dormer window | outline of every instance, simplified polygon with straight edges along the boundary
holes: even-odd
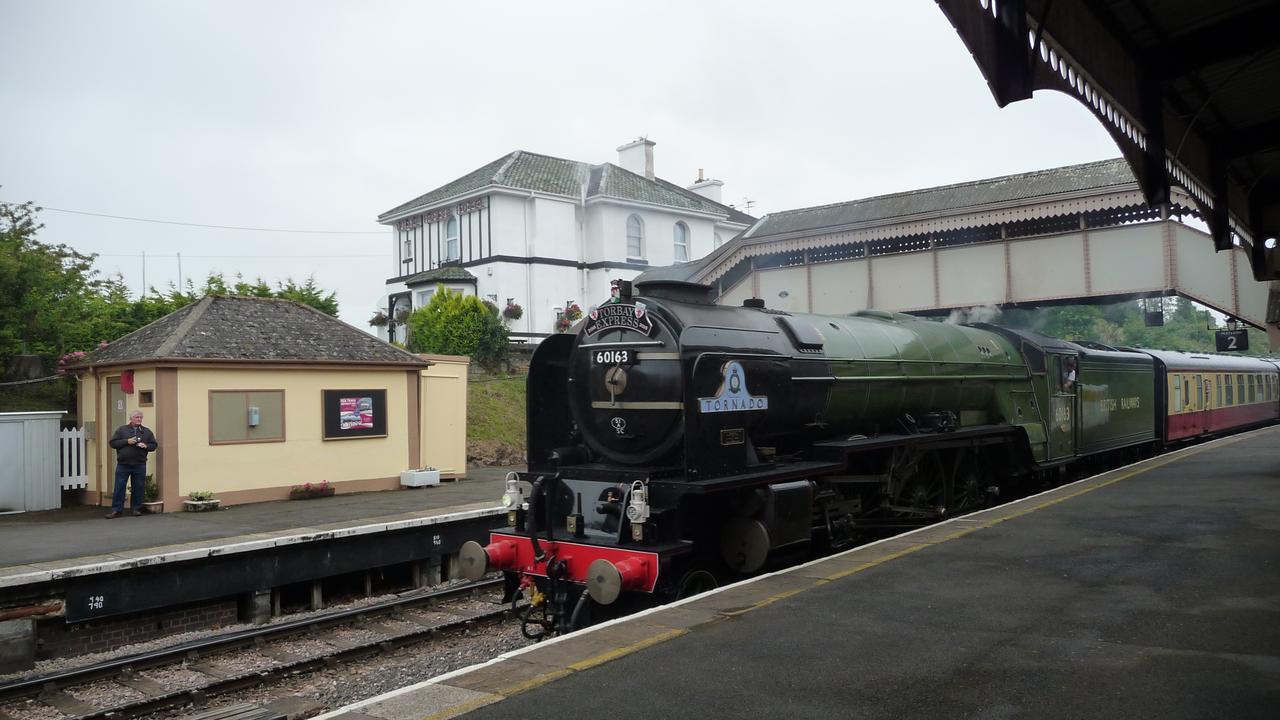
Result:
[[[446,225],[446,261],[456,261],[460,259],[460,248],[459,225],[458,218],[455,216],[449,218]]]
[[[644,258],[643,249],[643,225],[639,215],[633,214],[628,217],[626,224],[627,242],[626,255],[628,260],[641,260]]]
[[[687,262],[689,259],[689,232],[687,226],[682,222],[677,222],[674,227],[673,252],[674,261],[678,263]]]
[[[412,242],[408,233],[402,233],[403,237],[402,246],[402,263],[407,263],[412,261]]]

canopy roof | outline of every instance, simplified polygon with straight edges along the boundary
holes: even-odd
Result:
[[[1275,240],[1280,234],[1280,92],[1280,4],[1272,0],[1235,0],[1229,3],[1188,0],[936,0],[969,49],[1000,106],[1030,98],[1034,90],[1056,90],[1073,96],[1097,117],[1117,143],[1151,206],[1169,202],[1171,184],[1182,186],[1194,197],[1220,251],[1240,241],[1249,248],[1254,277],[1259,280],[1280,279]]]

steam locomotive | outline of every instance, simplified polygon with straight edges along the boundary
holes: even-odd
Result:
[[[507,576],[509,594],[528,598],[524,628],[529,637],[565,632],[597,619],[623,597],[683,598],[801,553],[843,548],[874,530],[913,527],[981,507],[1006,484],[1055,477],[1086,464],[1145,456],[1195,433],[1170,435],[1174,386],[1179,406],[1211,397],[1212,359],[1183,394],[1188,358],[1124,348],[1072,343],[991,325],[959,326],[871,309],[840,317],[783,312],[750,298],[740,308],[714,304],[708,287],[687,282],[617,282],[610,300],[589,313],[572,332],[545,339],[532,356],[528,379],[528,472],[509,475],[504,496],[509,528],[493,532],[488,544],[468,543],[459,555],[464,575],[474,578],[499,569]],[[1276,364],[1230,357],[1232,377],[1248,367],[1250,411],[1216,424],[1214,432],[1275,419],[1280,408]]]

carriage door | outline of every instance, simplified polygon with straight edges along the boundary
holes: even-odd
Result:
[[[1049,438],[1049,459],[1054,460],[1074,456],[1076,451],[1076,402],[1078,375],[1078,359],[1076,355],[1050,354],[1052,372],[1048,374],[1051,385],[1049,395],[1050,399]]]
[[[1194,408],[1198,434],[1204,434],[1208,432],[1209,420],[1209,383],[1199,374],[1195,374],[1194,379],[1194,389],[1196,400]]]

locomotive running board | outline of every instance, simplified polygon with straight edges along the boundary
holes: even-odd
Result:
[[[932,433],[880,435],[872,437],[854,437],[843,440],[817,442],[812,445],[814,458],[829,461],[842,461],[854,452],[907,445],[927,445],[932,448],[962,447],[1002,443],[1007,440],[1006,436],[1016,432],[1015,428],[998,425],[985,425],[965,428],[943,433]]]

